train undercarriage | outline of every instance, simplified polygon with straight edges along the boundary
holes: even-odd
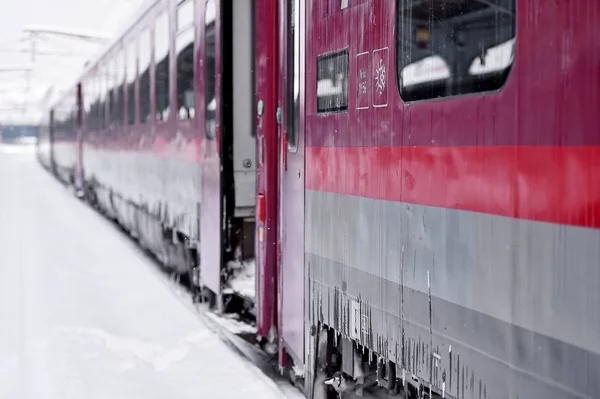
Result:
[[[321,328],[312,328],[311,337],[314,341],[315,352],[313,357],[312,384],[307,384],[307,388],[312,394],[314,399],[353,398],[390,398],[394,397],[410,399],[441,398],[454,398],[446,392],[440,392],[425,381],[419,378],[393,362],[384,358],[348,337],[344,336],[332,328],[322,324]]]

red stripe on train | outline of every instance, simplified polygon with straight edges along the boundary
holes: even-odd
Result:
[[[433,206],[481,212],[505,216],[579,226],[600,228],[600,146],[569,146],[561,147],[539,146],[480,146],[476,147],[306,147],[306,187],[310,189],[394,201],[423,204]]]

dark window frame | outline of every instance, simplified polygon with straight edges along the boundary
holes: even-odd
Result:
[[[287,151],[294,153],[298,151],[299,138],[300,100],[300,72],[301,68],[300,61],[300,36],[299,32],[300,24],[300,0],[288,0],[288,13],[287,52],[287,81],[286,94],[287,118],[288,146]]]
[[[205,137],[209,140],[213,141],[216,137],[216,131],[217,117],[216,113],[217,109],[216,99],[217,95],[216,86],[216,48],[214,39],[216,34],[216,4],[215,0],[206,0],[205,4],[204,21],[204,80],[204,93],[205,105],[204,109],[205,121]],[[213,36],[213,51],[212,58],[209,58],[209,51],[208,29],[212,24]],[[209,9],[209,4],[211,4],[215,14],[214,18],[208,22],[207,18]],[[215,100],[215,109],[212,110],[213,114],[209,117],[211,111],[209,108],[210,105],[213,99]],[[209,69],[209,59],[211,60],[211,66]],[[213,93],[208,92],[211,87]],[[209,74],[211,70],[213,74]]]
[[[152,123],[152,112],[151,105],[152,101],[151,94],[151,89],[152,81],[151,77],[152,59],[153,35],[150,27],[145,27],[141,32],[139,37],[138,44],[138,94],[139,124],[147,124]]]
[[[182,121],[190,121],[195,119],[196,115],[195,92],[195,81],[196,77],[195,70],[195,47],[196,43],[195,20],[195,2],[191,0],[183,0],[177,5],[176,16],[177,23],[176,24],[177,32],[175,40],[175,73],[176,77],[175,81],[176,103],[175,111],[177,120]],[[185,79],[189,74],[189,71],[182,71],[184,62],[180,62],[180,57],[186,56],[191,45],[191,61],[188,65],[191,69],[191,78]],[[191,87],[192,97],[192,102],[191,107],[188,107],[185,100],[186,91],[181,92],[182,87],[181,82],[184,78],[187,84],[186,88]],[[181,24],[183,12],[189,12],[191,7],[192,18],[184,21],[186,22]],[[184,107],[187,115],[183,118],[179,110]],[[191,34],[191,41],[188,40]]]
[[[335,113],[347,113],[349,108],[349,95],[348,91],[349,87],[350,59],[350,52],[348,47],[346,47],[341,49],[323,54],[317,56],[316,65],[317,69],[316,86],[317,99],[316,103],[317,111],[316,109],[318,115],[323,115]],[[318,90],[318,85],[321,77],[320,72],[324,66],[320,64],[333,59],[338,59],[340,58],[345,59],[345,80],[342,81],[342,98],[345,104],[337,105],[331,105],[320,109],[319,103]]]
[[[138,77],[138,59],[139,55],[138,38],[136,37],[129,41],[125,48],[126,54],[126,70],[125,83],[127,94],[126,93],[127,113],[127,126],[133,126],[138,123],[137,116],[137,109],[138,103],[135,98],[138,94],[138,87],[137,83]]]
[[[171,113],[170,94],[170,57],[171,53],[170,44],[170,25],[169,10],[164,8],[157,16],[154,22],[154,29],[153,33],[154,45],[154,51],[152,56],[154,65],[154,81],[155,121],[158,123],[163,123],[168,121]],[[159,48],[159,44],[163,46]]]
[[[124,85],[125,77],[125,61],[124,48],[119,44],[116,51],[114,67],[115,67],[115,74],[116,79],[114,92],[116,96],[114,101],[115,107],[114,117],[116,126],[124,126],[125,122],[125,101],[124,97],[125,83]]]
[[[516,56],[515,50],[517,43],[517,0],[491,0],[486,3],[475,0],[466,4],[478,9],[472,12],[475,16],[486,17],[496,22],[494,34],[487,37],[504,38],[482,50],[486,36],[478,32],[474,34],[465,30],[457,30],[459,23],[468,27],[468,22],[477,27],[472,21],[468,21],[468,14],[454,10],[450,7],[435,7],[436,5],[445,4],[445,0],[429,0],[427,23],[415,24],[411,12],[424,13],[423,9],[404,10],[405,1],[396,0],[396,34],[395,39],[396,65],[395,72],[397,88],[402,101],[406,103],[440,100],[473,95],[488,94],[502,91],[510,79]],[[480,66],[485,65],[480,61],[487,59],[488,52],[504,45],[513,47],[507,67],[485,73],[456,75],[453,70],[465,70],[467,63],[469,71],[478,61]],[[427,58],[429,63],[437,62],[439,70],[447,69],[448,76],[440,75],[437,79],[414,83],[409,88],[403,84],[403,72],[413,65],[416,70]],[[437,46],[444,51],[453,47],[443,44],[453,40],[462,40],[461,50],[446,58],[435,52]],[[455,27],[451,35],[435,34],[446,26]],[[468,43],[469,38],[478,38],[480,47],[472,46],[469,50]],[[455,17],[459,21],[452,26],[448,21]],[[506,30],[506,19],[511,17],[512,21]],[[399,62],[406,59],[413,61],[406,63]],[[474,55],[473,59],[462,54]],[[490,11],[485,10],[485,6],[490,7]],[[482,54],[477,56],[475,49]],[[432,49],[428,54],[426,49]],[[418,54],[413,58],[413,52]],[[498,23],[503,18],[502,22]]]

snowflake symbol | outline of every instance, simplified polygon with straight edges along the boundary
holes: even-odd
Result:
[[[382,59],[380,59],[375,71],[376,89],[380,96],[381,95],[382,95],[385,88],[386,82],[386,69]]]

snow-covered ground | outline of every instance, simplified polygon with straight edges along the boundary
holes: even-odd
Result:
[[[75,198],[36,163],[33,147],[0,146],[0,398],[145,398],[280,398],[285,396],[282,390],[251,363],[240,356],[206,324],[205,319],[186,306],[149,260],[108,222]]]

